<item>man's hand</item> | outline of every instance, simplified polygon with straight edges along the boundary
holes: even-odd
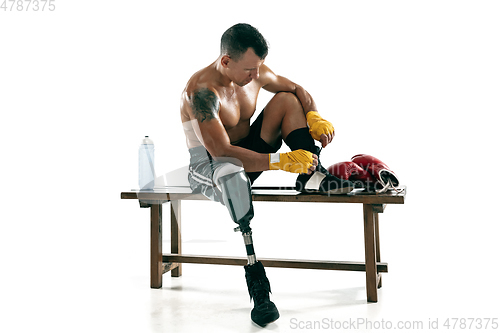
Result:
[[[301,149],[286,153],[281,153],[269,154],[269,170],[278,170],[280,169],[288,172],[297,173],[304,173],[311,174],[315,169],[318,164],[318,157],[317,155],[305,150]]]
[[[327,135],[323,134],[321,136],[319,141],[322,143],[322,147],[325,148],[332,140],[335,135],[334,131],[333,133]]]
[[[322,118],[317,111],[309,111],[306,115],[307,122],[309,126],[309,131],[314,140],[321,141],[323,149],[325,147],[332,141],[335,134],[333,125],[328,121]]]

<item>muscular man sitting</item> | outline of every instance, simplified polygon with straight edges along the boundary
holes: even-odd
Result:
[[[257,29],[247,24],[237,24],[226,30],[221,39],[221,53],[216,61],[194,74],[188,82],[181,98],[181,117],[190,154],[189,182],[193,192],[201,192],[207,197],[226,206],[233,221],[238,224],[243,235],[249,261],[245,268],[245,274],[250,295],[254,302],[251,318],[258,325],[263,326],[278,319],[279,313],[275,305],[269,300],[270,285],[262,265],[256,258],[254,251],[250,223],[254,213],[251,196],[251,185],[262,172],[268,170],[280,170],[297,173],[296,187],[298,191],[310,191],[333,194],[349,193],[353,188],[353,184],[330,175],[319,161],[320,148],[315,145],[314,140],[320,141],[324,149],[334,138],[334,129],[331,123],[321,117],[311,96],[304,88],[284,77],[274,74],[264,63],[268,50],[267,42]],[[276,94],[251,125],[250,120],[255,112],[258,94],[261,88]],[[278,154],[283,140],[292,151]]]

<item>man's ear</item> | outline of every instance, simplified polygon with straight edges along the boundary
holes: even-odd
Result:
[[[231,59],[228,55],[224,55],[221,59],[221,65],[225,68],[227,68],[229,63],[231,60]]]

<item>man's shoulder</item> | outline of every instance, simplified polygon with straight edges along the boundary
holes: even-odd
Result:
[[[192,96],[196,93],[200,91],[206,91],[204,92],[210,91],[217,95],[218,94],[216,87],[216,82],[213,75],[212,70],[208,67],[207,67],[195,73],[191,77],[188,82],[184,91],[187,96]]]
[[[276,77],[275,73],[267,66],[264,64],[263,64],[260,69],[260,73],[259,82],[261,85],[262,86],[264,86],[273,81]]]
[[[215,81],[209,67],[207,67],[195,73],[189,80],[183,93],[182,103],[181,108],[186,110],[186,112],[191,113],[197,118],[199,118],[200,114],[209,110],[216,112],[219,110],[219,95],[217,90],[215,87]],[[211,114],[208,115],[202,114],[201,122],[207,119]]]

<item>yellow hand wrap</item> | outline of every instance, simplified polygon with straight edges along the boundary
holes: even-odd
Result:
[[[309,132],[314,140],[320,141],[321,135],[324,134],[326,135],[334,133],[334,128],[332,124],[328,121],[322,118],[317,111],[309,111],[306,115],[307,122],[309,126]]]
[[[313,157],[311,152],[304,150],[301,149],[286,153],[281,153],[269,154],[269,170],[283,170],[288,172],[297,173],[307,173],[313,162]]]

